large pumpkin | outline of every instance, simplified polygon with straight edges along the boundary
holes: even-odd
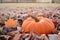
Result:
[[[22,30],[25,32],[32,32],[32,31],[36,33],[37,34],[50,34],[52,31],[53,29],[54,31],[55,27],[53,23],[50,19],[42,17],[37,17],[37,18],[33,16],[32,16],[28,18],[23,22],[22,26]]]

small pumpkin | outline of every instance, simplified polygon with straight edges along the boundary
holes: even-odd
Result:
[[[52,31],[53,29],[54,31],[55,27],[53,23],[50,19],[42,17],[36,17],[32,16],[28,18],[23,22],[22,26],[22,30],[25,32],[29,32],[28,33],[32,31],[36,33],[37,34],[50,34]]]
[[[10,18],[6,23],[5,21],[5,26],[9,28],[16,28],[17,26],[17,20],[14,20]]]

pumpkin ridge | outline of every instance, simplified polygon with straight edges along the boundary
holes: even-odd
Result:
[[[44,20],[48,21],[51,25],[50,24],[51,28],[53,25],[53,29],[55,27],[52,21],[50,21],[47,19]]]
[[[46,26],[47,26],[48,31],[47,29],[47,33],[46,31],[47,34],[49,29],[49,33],[51,33],[50,29],[51,31],[50,27],[51,27],[50,23],[46,22],[44,23],[45,25]],[[47,25],[47,24],[48,24],[49,25]]]
[[[40,22],[41,29],[40,30],[41,30],[41,32],[44,32],[45,33],[44,25],[43,25],[43,22]],[[42,29],[42,30],[41,29]],[[42,33],[41,33],[42,34]]]
[[[46,22],[49,26],[51,28],[50,31],[51,29],[51,33],[53,29],[56,29],[52,26],[53,25],[48,22]],[[48,21],[48,20],[47,19],[47,21]],[[52,27],[53,27],[54,28],[52,28]]]
[[[26,28],[24,28],[29,26],[26,26],[27,24],[30,25],[31,21],[28,21],[28,22],[24,21],[23,25],[22,25],[22,29],[26,30]],[[26,22],[26,23],[25,22]]]
[[[47,21],[52,25],[54,26],[53,22],[51,20],[49,21],[46,17],[46,21]]]

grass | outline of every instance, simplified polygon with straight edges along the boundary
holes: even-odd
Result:
[[[39,7],[43,6],[41,7],[50,6],[54,6],[52,7],[60,6],[60,4],[58,3],[0,3],[0,7]]]

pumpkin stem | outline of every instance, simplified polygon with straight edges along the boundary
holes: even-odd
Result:
[[[37,17],[33,16],[30,16],[34,19],[35,19],[36,22],[39,22],[39,19]]]

